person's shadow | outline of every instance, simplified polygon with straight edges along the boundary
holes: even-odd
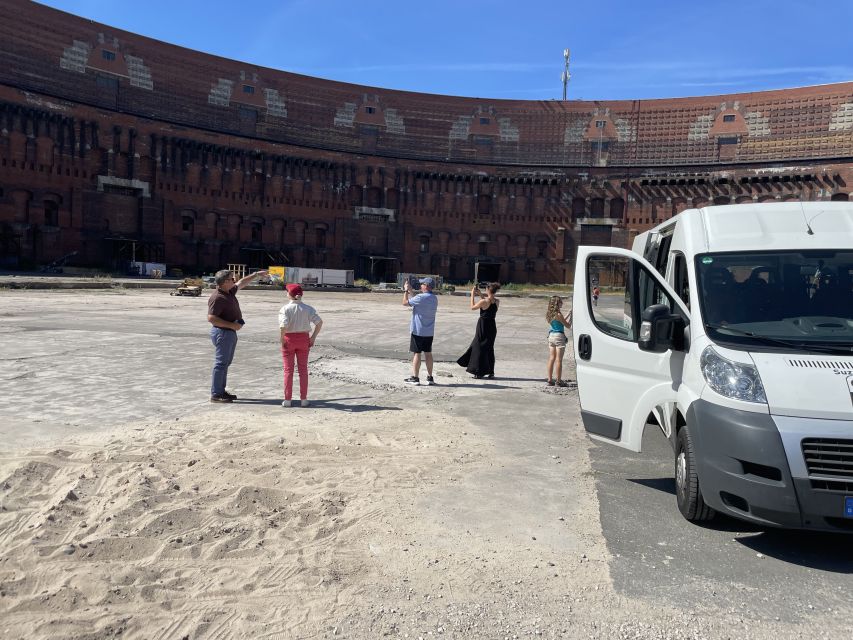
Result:
[[[477,378],[469,377],[470,382],[457,382],[449,383],[439,382],[435,385],[439,387],[462,388],[469,388],[474,387],[486,389],[518,389],[521,387],[508,385],[500,383],[515,382],[542,382],[542,378],[512,377],[496,376],[492,378]]]
[[[299,405],[299,399],[294,400],[294,405],[290,408],[303,410],[320,409],[328,409],[356,413],[371,411],[397,411],[401,410],[399,407],[368,404],[351,404],[345,401],[366,399],[368,396],[360,397],[336,398],[327,399],[317,398],[310,399],[310,405],[304,408]],[[267,405],[272,406],[281,405],[282,400],[278,399],[257,399],[251,398],[243,399],[239,398],[234,401],[235,404],[244,404]]]
[[[521,387],[497,384],[481,380],[479,381],[473,381],[469,383],[437,383],[433,386],[440,388],[470,388],[493,389],[518,389]]]
[[[491,379],[486,379],[489,380],[499,381],[506,382],[544,382],[544,379],[539,377],[535,378],[515,377],[506,377],[502,376]]]

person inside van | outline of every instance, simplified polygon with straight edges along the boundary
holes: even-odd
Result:
[[[850,300],[844,298],[838,285],[838,281],[834,274],[827,272],[825,268],[819,280],[813,300],[813,314],[820,316],[843,316],[845,307],[850,304]]]
[[[770,283],[775,281],[769,268],[760,266],[752,269],[749,277],[739,286],[741,294],[738,318],[738,322],[758,322],[775,319],[777,314],[776,310],[778,294],[775,284]]]
[[[731,323],[735,314],[735,307],[737,296],[734,279],[730,271],[724,267],[714,267],[709,269],[703,280],[705,291],[705,298],[707,302],[707,319],[709,323],[718,325]]]

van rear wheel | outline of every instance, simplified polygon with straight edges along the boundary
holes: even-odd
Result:
[[[705,503],[700,490],[693,442],[687,427],[682,427],[678,433],[676,441],[675,462],[675,473],[676,495],[678,507],[685,519],[692,522],[706,521],[714,517],[715,511]]]

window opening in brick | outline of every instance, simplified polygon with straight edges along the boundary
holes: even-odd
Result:
[[[723,122],[734,122],[735,120],[735,116],[733,115],[724,115],[723,118]]]
[[[419,249],[420,253],[429,253],[430,247],[430,238],[427,236],[420,236]]]
[[[238,116],[240,120],[244,123],[256,124],[258,118],[258,114],[257,110],[249,108],[243,107],[238,108]]]
[[[243,85],[243,92],[247,94],[254,94],[255,90],[254,86],[248,85]]]
[[[486,117],[481,117],[480,120],[480,124],[482,125],[486,125],[490,124],[490,118]]]
[[[365,111],[367,114],[371,114],[375,113],[375,108],[371,106],[365,106]]]
[[[108,193],[121,195],[128,196],[136,196],[140,195],[140,190],[132,187],[128,187],[120,185],[105,184],[103,188],[104,193]]]
[[[601,120],[596,120],[595,127],[601,129],[605,128],[606,122],[607,121]]]
[[[107,76],[98,74],[96,78],[96,82],[97,86],[105,89],[116,90],[118,87],[118,79],[114,77]]]
[[[491,211],[491,197],[484,194],[478,195],[477,206],[477,215],[490,215]]]
[[[192,234],[194,226],[194,221],[192,217],[186,215],[182,217],[182,231],[190,235]]]
[[[58,226],[58,203],[54,201],[46,201],[44,204],[44,217],[45,219],[44,224],[47,226]],[[0,191],[0,196],[2,196],[2,191]]]
[[[116,60],[116,55],[114,52],[104,49],[101,50],[103,60],[112,61]]]

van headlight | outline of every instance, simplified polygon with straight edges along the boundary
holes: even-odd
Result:
[[[706,381],[714,391],[725,397],[756,403],[767,403],[766,394],[756,367],[750,365],[731,361],[719,355],[712,347],[708,346],[703,352],[700,360],[701,370]]]

